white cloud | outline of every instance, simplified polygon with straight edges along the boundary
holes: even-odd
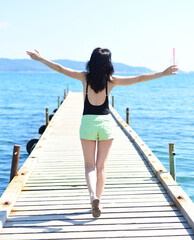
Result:
[[[0,29],[5,29],[11,25],[7,22],[0,22]]]

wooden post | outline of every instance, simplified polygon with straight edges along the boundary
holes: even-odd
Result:
[[[126,108],[126,123],[129,124],[129,108]]]
[[[176,181],[176,169],[175,154],[176,156],[175,151],[175,144],[173,143],[169,143],[169,161],[170,169],[170,173],[174,180]]]
[[[69,89],[68,84],[67,86],[67,95],[69,91]]]
[[[46,109],[46,126],[48,126],[49,122],[49,111],[47,107]]]
[[[19,145],[14,145],[12,160],[12,163],[10,177],[10,183],[12,179],[17,175],[19,162],[20,152],[20,150],[21,146]]]
[[[114,107],[114,96],[112,96],[112,107]]]
[[[67,94],[66,90],[64,90],[64,100],[66,98]]]
[[[60,96],[58,96],[58,109],[60,106]]]

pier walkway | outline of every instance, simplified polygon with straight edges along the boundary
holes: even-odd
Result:
[[[192,201],[174,180],[156,157],[141,139],[120,117],[111,107],[113,117],[115,121],[115,138],[107,164],[107,180],[102,200],[103,209],[101,217],[93,220],[91,213],[89,196],[85,180],[84,163],[79,136],[79,128],[81,117],[83,100],[82,93],[74,93],[70,92],[65,100],[56,113],[36,146],[17,175],[9,185],[0,199],[1,208],[0,217],[1,221],[0,240],[15,239],[24,239],[52,239],[56,240],[61,239],[123,239],[181,240],[194,239],[194,214]]]

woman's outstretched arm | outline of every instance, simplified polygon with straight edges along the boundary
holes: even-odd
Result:
[[[32,59],[40,62],[52,69],[69,77],[77,79],[82,81],[83,80],[85,76],[84,71],[80,71],[71,69],[70,68],[66,68],[59,64],[48,60],[42,57],[38,51],[36,49],[35,52],[26,51],[27,53],[30,57]]]
[[[113,81],[115,85],[131,85],[136,83],[143,82],[155,79],[160,78],[165,76],[174,75],[177,73],[178,69],[179,68],[175,65],[168,67],[167,69],[162,72],[153,73],[147,74],[143,74],[136,76],[127,76],[129,77],[122,76],[117,76],[113,75]]]

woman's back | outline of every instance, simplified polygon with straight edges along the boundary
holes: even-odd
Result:
[[[92,105],[97,106],[101,105],[105,102],[106,98],[106,87],[102,90],[97,93],[92,89],[90,85],[88,85],[88,91],[87,91],[89,103]],[[110,93],[114,85],[113,83],[108,81],[107,84],[107,95],[109,99]],[[83,81],[83,95],[85,100],[86,95],[86,91],[87,83],[86,81]]]
[[[106,81],[105,88],[97,93],[96,93],[88,83],[84,84],[85,85],[84,88],[84,108],[83,115],[106,115],[110,113],[109,106],[109,94],[110,90],[108,92],[108,81]],[[110,88],[110,84],[109,87]]]

